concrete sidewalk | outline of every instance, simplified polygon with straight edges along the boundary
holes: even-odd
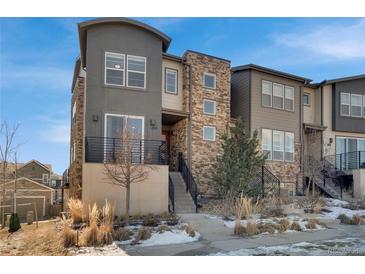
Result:
[[[136,246],[122,248],[130,255],[162,256],[173,255],[181,256],[206,255],[219,252],[226,252],[246,248],[256,248],[262,246],[272,246],[290,244],[302,242],[315,242],[327,240],[355,237],[365,238],[365,226],[359,226],[341,225],[336,221],[328,222],[329,229],[306,232],[295,232],[276,234],[268,234],[260,235],[244,238],[233,235],[233,229],[225,227],[222,220],[205,214],[181,214],[181,220],[193,226],[201,235],[201,239],[197,242],[159,246],[142,247]]]

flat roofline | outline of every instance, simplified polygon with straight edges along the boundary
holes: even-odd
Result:
[[[250,69],[267,73],[279,76],[298,81],[305,83],[308,83],[312,81],[311,79],[302,77],[284,72],[265,67],[254,64],[245,64],[247,65],[237,66],[232,68],[232,71],[235,72],[245,70],[250,70]]]
[[[215,56],[200,52],[188,49],[188,51],[187,49],[184,53],[184,55],[190,52],[191,53],[192,53],[205,56],[216,59],[221,60],[226,62],[231,63],[231,61],[227,59],[222,58]]]
[[[175,61],[182,62],[182,57],[175,55],[167,53],[163,53],[163,58]]]
[[[330,84],[340,82],[355,80],[360,79],[365,79],[365,74],[361,74],[359,75],[350,76],[346,77],[338,78],[334,79],[326,80],[320,83],[321,85],[326,84]]]

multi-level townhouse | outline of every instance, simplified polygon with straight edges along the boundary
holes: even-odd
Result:
[[[356,149],[357,153],[365,149],[363,145],[365,116],[364,76],[325,81],[318,84],[312,84],[310,79],[252,64],[231,68],[229,60],[189,50],[181,56],[170,55],[167,51],[172,39],[155,29],[138,21],[124,18],[108,18],[92,20],[78,24],[80,56],[76,61],[72,85],[70,166],[68,172],[69,196],[81,198],[86,204],[95,202],[102,203],[107,199],[116,203],[116,212],[123,213],[125,190],[113,184],[106,178],[104,164],[115,161],[115,153],[123,146],[122,131],[125,127],[136,136],[133,146],[133,163],[154,167],[144,182],[131,186],[131,214],[159,213],[175,207],[176,211],[195,211],[198,205],[198,197],[214,195],[211,180],[212,165],[221,151],[222,134],[228,131],[232,118],[242,117],[250,132],[258,131],[262,151],[267,155],[267,161],[262,169],[268,177],[292,194],[303,193],[308,179],[303,163],[309,156],[321,162],[328,175],[319,174],[315,185],[330,196],[336,197],[339,177],[351,176],[351,180],[364,181],[361,158],[357,166],[359,173],[338,173],[336,168],[339,163],[349,165],[348,158],[335,161],[333,165],[323,164],[323,159],[331,154],[349,152]],[[312,136],[321,136],[315,140]]]
[[[197,206],[197,190],[206,195],[213,193],[209,181],[210,168],[221,148],[221,136],[228,128],[230,121],[230,61],[192,51],[186,51],[182,57],[174,56],[167,53],[171,39],[154,28],[133,20],[120,18],[90,20],[79,24],[80,57],[76,62],[72,89],[70,170],[70,195],[82,198],[86,203],[95,201],[102,202],[106,199],[117,200],[117,209],[122,213],[124,191],[111,184],[105,184],[104,163],[113,160],[113,154],[118,147],[122,145],[121,132],[124,126],[138,135],[139,143],[133,158],[135,162],[155,166],[148,179],[143,183],[132,186],[131,197],[131,211],[135,213],[160,212],[167,210],[168,198],[169,170],[173,182],[182,184],[175,186],[175,191],[183,191],[182,180],[186,181],[192,197],[185,207],[192,209]],[[178,170],[182,172],[177,174],[172,172]]]
[[[354,76],[330,80],[326,80],[315,84],[311,84],[305,87],[303,97],[304,112],[305,144],[306,154],[319,159],[323,159],[329,171],[334,171],[346,188],[353,184],[352,188],[348,189],[347,194],[362,198],[365,194],[365,176],[364,172],[365,162],[365,75]],[[338,186],[332,186],[338,192]],[[319,178],[319,181],[324,180]]]
[[[287,188],[290,193],[294,193],[303,190],[302,179],[302,161],[303,139],[301,126],[303,121],[302,104],[302,96],[304,85],[312,80],[256,65],[250,64],[232,68],[232,117],[241,117],[244,121],[247,128],[252,132],[257,131],[261,142],[262,150],[267,156],[266,165],[271,171],[282,182],[282,187]]]

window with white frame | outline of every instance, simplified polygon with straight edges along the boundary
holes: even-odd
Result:
[[[267,160],[283,161],[290,162],[294,161],[294,133],[268,129],[262,129],[262,150],[265,155],[267,155]]]
[[[310,94],[308,93],[304,93],[303,98],[303,102],[304,106],[310,106]]]
[[[273,83],[273,108],[282,109],[284,109],[284,86],[280,84]]]
[[[203,129],[203,140],[214,141],[215,141],[216,137],[216,128],[211,126],[204,126]]]
[[[284,132],[282,131],[273,130],[273,160],[282,161],[284,160]]]
[[[350,116],[350,94],[348,93],[341,93],[340,96],[340,103],[341,107],[340,108],[340,112],[342,116]]]
[[[104,75],[105,80],[105,84],[119,86],[124,86],[124,81],[125,59],[125,55],[123,54],[109,52],[105,52],[105,77]]]
[[[292,111],[294,111],[294,88],[289,86],[285,86],[285,110]]]
[[[267,155],[267,159],[270,160],[272,159],[272,130],[264,129],[262,129],[262,148],[264,155]]]
[[[210,100],[204,99],[203,102],[203,110],[204,114],[213,115],[217,114],[216,113],[216,102],[212,100]]]
[[[178,93],[177,89],[178,81],[178,71],[174,69],[166,68],[165,71],[165,92],[167,93],[176,94]]]
[[[363,115],[365,118],[365,95],[363,95]]]
[[[75,101],[72,108],[72,118],[74,118],[76,113],[76,106],[77,102],[75,99]]]
[[[144,57],[128,55],[127,58],[127,85],[128,87],[139,88],[146,88],[146,58]]]
[[[285,132],[285,161],[287,161],[292,162],[294,159],[294,134],[289,132]]]
[[[48,184],[48,174],[42,174],[42,180],[43,184]]]
[[[262,80],[262,105],[266,107],[272,107],[272,82]]]
[[[361,117],[362,115],[362,96],[360,95],[355,94],[351,94],[351,116],[357,117]]]
[[[216,75],[214,74],[208,73],[204,73],[203,78],[203,86],[206,88],[212,89],[216,89]]]

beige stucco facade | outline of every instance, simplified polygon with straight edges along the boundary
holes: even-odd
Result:
[[[168,211],[168,165],[153,165],[151,170],[149,167],[149,178],[144,182],[133,184],[131,187],[131,196],[130,211],[131,215],[144,215],[149,213],[158,214]],[[125,214],[125,201],[126,193],[125,189],[112,183],[105,174],[105,169],[103,164],[95,163],[83,163],[82,174],[84,183],[82,189],[82,200],[85,205],[96,203],[100,206],[105,205],[105,199],[115,205],[115,215],[119,216]]]
[[[353,177],[353,188],[354,198],[364,198],[365,196],[365,169],[357,169],[352,171]]]
[[[162,100],[162,108],[172,110],[183,111],[183,87],[182,89],[183,83],[183,66],[181,62],[175,61],[168,59],[164,58],[162,64]],[[177,93],[175,94],[170,93],[166,92],[166,86],[165,79],[166,69],[171,69],[177,71]]]

